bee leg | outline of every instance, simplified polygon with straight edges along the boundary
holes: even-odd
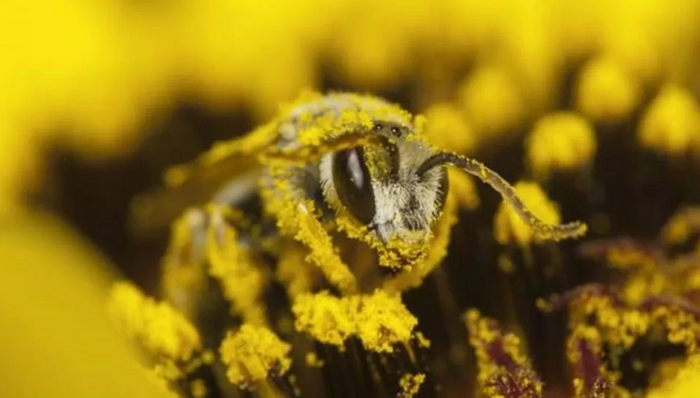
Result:
[[[220,342],[226,325],[229,321],[228,305],[224,298],[220,284],[210,275],[208,262],[206,256],[207,234],[212,219],[205,209],[199,208],[193,208],[188,210],[172,224],[170,238],[167,250],[162,262],[161,292],[164,298],[197,326],[201,333],[206,347],[214,347]]]
[[[296,198],[288,196],[280,202],[274,204],[275,210],[278,220],[278,225],[282,235],[290,237],[299,242],[309,250],[306,260],[319,268],[329,282],[344,294],[351,294],[357,291],[357,281],[349,266],[343,262],[330,236],[319,219],[315,204],[312,200],[304,198]]]
[[[272,253],[270,249],[278,246],[280,236],[274,219],[263,214],[263,203],[258,188],[260,172],[243,178],[238,178],[225,185],[215,195],[211,203],[216,206],[228,207],[235,210],[240,214],[242,222],[235,223],[235,227],[238,232],[238,242],[244,248],[250,251]]]
[[[209,222],[205,210],[195,208],[188,211],[172,224],[168,247],[162,263],[162,293],[165,298],[188,317],[193,313],[197,293],[203,289],[207,273],[204,256],[205,252],[206,235]]]

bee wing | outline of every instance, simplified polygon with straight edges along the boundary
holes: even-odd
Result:
[[[215,144],[211,149],[190,163],[173,167],[166,171],[164,178],[164,187],[138,196],[132,201],[129,224],[130,230],[137,235],[143,235],[166,227],[188,208],[212,201],[221,190],[225,191],[221,200],[225,201],[233,196],[244,196],[255,191],[256,186],[255,182],[260,173],[260,166],[258,162],[258,155],[269,148],[277,138],[276,126],[271,123],[239,138]]]

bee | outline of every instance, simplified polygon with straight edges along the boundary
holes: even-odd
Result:
[[[223,221],[235,227],[237,244],[249,253],[264,249],[263,241],[271,236],[301,243],[308,253],[305,260],[318,266],[329,283],[343,293],[351,293],[359,289],[350,267],[341,260],[330,236],[340,231],[351,239],[362,241],[378,255],[379,265],[403,271],[415,269],[428,260],[439,263],[441,256],[430,256],[431,242],[438,239],[436,230],[448,202],[449,185],[447,168],[451,167],[476,177],[498,192],[540,239],[557,240],[577,237],[585,233],[585,225],[579,222],[553,226],[540,220],[519,199],[511,185],[484,164],[465,156],[436,149],[427,140],[420,120],[398,106],[373,96],[344,93],[320,94],[308,93],[292,104],[283,107],[276,118],[246,135],[217,145],[190,164],[174,167],[166,173],[164,189],[140,198],[135,205],[135,219],[139,226],[157,225],[192,203],[207,203],[188,210],[173,235],[169,252],[187,253],[189,263],[200,262],[206,254],[207,241],[221,239]],[[262,204],[261,218],[255,222],[246,221],[246,211],[237,211],[253,196]],[[271,225],[272,235],[262,225]],[[449,232],[449,226],[440,230]]]

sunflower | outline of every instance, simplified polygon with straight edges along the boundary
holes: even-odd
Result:
[[[0,99],[0,258],[8,271],[0,283],[0,322],[3,326],[0,394],[9,396],[360,397],[473,397],[510,398],[688,397],[700,394],[700,152],[699,1],[689,0],[627,2],[527,0],[479,1],[232,1],[38,1],[0,6],[0,76],[5,84]],[[478,159],[502,175],[536,216],[551,225],[578,219],[588,224],[588,234],[576,240],[542,242],[507,203],[478,181],[450,171],[451,198],[439,224],[432,266],[405,275],[380,267],[365,243],[341,234],[328,239],[314,261],[307,249],[325,239],[305,212],[288,208],[286,223],[308,225],[302,246],[292,240],[269,242],[261,249],[240,244],[245,236],[286,227],[263,217],[259,203],[236,209],[207,206],[217,225],[205,235],[207,261],[195,264],[187,226],[199,221],[197,213],[178,211],[194,197],[175,197],[174,212],[147,234],[136,234],[129,218],[136,196],[160,184],[165,170],[262,126],[305,89],[370,93],[409,110],[433,147]]]

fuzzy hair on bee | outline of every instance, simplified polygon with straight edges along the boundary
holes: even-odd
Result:
[[[430,145],[416,118],[398,106],[373,96],[344,93],[319,94],[307,93],[293,103],[282,107],[277,117],[247,135],[218,144],[190,164],[174,167],[166,173],[164,189],[141,196],[134,204],[134,225],[140,229],[164,224],[188,208],[189,218],[199,221],[171,242],[170,259],[207,251],[195,247],[209,244],[206,230],[222,228],[214,224],[231,218],[212,216],[213,209],[238,208],[249,198],[256,197],[263,203],[261,219],[273,221],[275,239],[296,241],[308,250],[307,261],[317,266],[330,284],[342,292],[357,291],[357,282],[350,268],[338,256],[331,235],[340,232],[352,239],[361,241],[377,253],[380,265],[402,270],[419,267],[428,259],[437,264],[441,259],[429,255],[438,230],[448,234],[449,227],[438,228],[450,198],[447,168],[451,166],[478,178],[498,192],[541,240],[559,240],[577,237],[585,233],[585,225],[578,222],[556,225],[543,222],[527,209],[510,185],[496,173],[473,159],[439,150]],[[257,243],[268,235],[250,226],[250,221],[231,226],[238,231],[236,244],[248,250],[264,246]],[[178,259],[179,263],[199,263],[207,259],[199,258]],[[201,213],[201,217],[192,217],[192,212]]]

